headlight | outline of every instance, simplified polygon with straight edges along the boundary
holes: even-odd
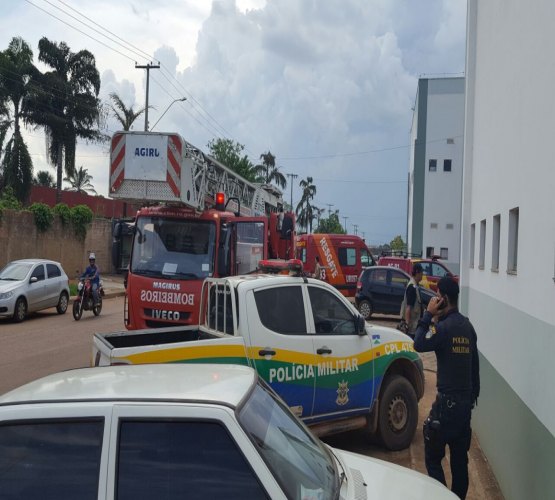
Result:
[[[13,295],[13,291],[9,291],[9,292],[0,293],[0,300],[5,300],[11,298]]]
[[[79,292],[80,291],[81,291],[83,287],[83,282],[79,282],[77,287]]]

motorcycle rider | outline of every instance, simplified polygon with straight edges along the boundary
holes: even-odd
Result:
[[[91,281],[94,305],[96,306],[99,301],[99,294],[100,274],[99,269],[96,263],[95,253],[91,252],[89,256],[89,265],[81,276],[81,278],[89,278]]]

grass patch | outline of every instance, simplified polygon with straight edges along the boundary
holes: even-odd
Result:
[[[70,295],[71,296],[76,296],[78,293],[77,284],[75,283],[69,283]]]

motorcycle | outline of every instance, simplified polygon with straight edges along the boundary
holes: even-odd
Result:
[[[98,289],[98,302],[95,306],[93,297],[92,284],[90,278],[80,278],[78,285],[78,296],[74,301],[72,310],[74,319],[77,321],[82,317],[83,310],[91,310],[95,316],[99,315],[102,309],[102,297],[104,293],[101,280]]]

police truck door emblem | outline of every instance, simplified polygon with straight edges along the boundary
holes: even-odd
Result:
[[[373,337],[372,338],[373,344],[380,344],[380,338],[381,338],[379,334],[375,334],[371,336]]]
[[[348,395],[349,390],[348,386],[348,382],[344,381],[342,381],[338,383],[338,388],[336,392],[337,392],[338,396],[336,400],[336,404],[342,406],[348,403],[349,400]]]

